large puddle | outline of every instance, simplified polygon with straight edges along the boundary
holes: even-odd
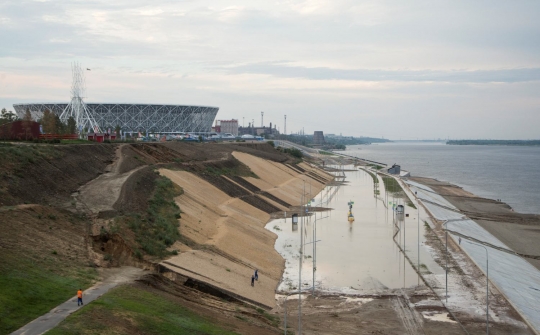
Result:
[[[315,284],[317,289],[350,293],[376,293],[384,290],[415,286],[420,282],[417,274],[400,251],[394,240],[407,250],[407,255],[416,265],[418,256],[419,244],[424,242],[424,229],[422,220],[418,221],[417,210],[407,205],[406,198],[395,198],[392,192],[386,192],[382,179],[379,175],[379,194],[375,197],[373,177],[364,170],[344,172],[347,185],[326,187],[322,192],[313,197],[315,201],[314,206],[329,207],[331,211],[314,213],[310,217],[300,218],[297,226],[293,225],[291,218],[272,220],[266,227],[278,235],[275,248],[286,259],[286,268],[279,290],[284,291],[298,290],[300,261],[301,232],[303,232],[303,248],[301,270],[302,289],[307,289],[313,286],[313,266],[316,259]],[[405,213],[410,215],[402,220],[397,220],[391,204],[404,204]],[[352,224],[348,220],[349,202],[354,201],[352,210],[355,220]],[[428,259],[432,262],[431,257],[420,248],[421,265]],[[314,259],[314,229],[315,225],[316,236],[316,256]],[[402,228],[398,231],[395,226],[394,221]],[[345,169],[355,169],[352,165]]]

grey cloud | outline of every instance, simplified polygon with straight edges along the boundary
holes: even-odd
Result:
[[[299,78],[303,78],[317,80],[346,80],[369,81],[392,81],[415,82],[447,82],[468,83],[507,82],[505,83],[536,81],[540,81],[540,68],[500,69],[502,70],[476,70],[472,71],[464,70],[450,70],[446,71],[424,70],[381,70],[359,69],[335,69],[324,67],[315,67],[311,68],[298,66],[289,66],[282,63],[268,62],[270,63],[257,63],[239,66],[227,69],[231,73],[239,74],[241,73],[266,74],[280,77]]]

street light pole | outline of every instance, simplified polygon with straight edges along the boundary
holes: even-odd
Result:
[[[452,220],[448,220],[444,223],[443,224],[445,227],[445,241],[446,247],[445,245],[446,251],[446,255],[445,277],[446,277],[445,281],[445,285],[446,289],[445,290],[446,293],[445,298],[447,303],[448,295],[448,229],[448,224],[453,222],[467,220],[465,219],[454,219]]]
[[[420,264],[420,226],[419,209],[420,205],[418,199],[417,201],[417,207],[418,205],[417,212],[417,216],[418,222],[417,220],[418,232],[418,236],[417,240],[418,246],[418,251],[417,258],[418,256],[417,264],[419,276],[418,277],[418,284],[419,286],[420,272],[421,271]]]
[[[301,292],[302,286],[301,279],[303,256],[304,243],[303,238],[303,234],[305,214],[304,208],[305,198],[305,181],[304,179],[303,191],[301,199],[302,199],[301,207],[302,213],[301,227],[300,231],[301,237],[300,254],[299,263],[300,261],[299,268],[299,285],[298,289],[299,295],[299,307],[298,324],[299,334],[303,333],[302,332],[301,315]]]
[[[474,245],[484,248],[484,249],[486,253],[486,334],[490,335],[489,334],[489,283],[489,256],[487,248],[485,246],[469,241],[465,241],[467,242]]]

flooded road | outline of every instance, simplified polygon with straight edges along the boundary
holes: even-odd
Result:
[[[417,274],[400,251],[396,243],[404,246],[412,262],[416,265],[418,257],[418,241],[423,244],[423,220],[418,220],[417,210],[407,205],[408,198],[396,198],[394,192],[386,191],[381,176],[377,177],[379,181],[378,192],[374,189],[374,175],[349,165],[345,170],[355,170],[341,172],[336,174],[345,174],[346,185],[326,187],[319,195],[309,196],[309,184],[306,184],[306,199],[313,198],[312,206],[328,207],[334,210],[315,213],[308,217],[300,218],[297,226],[293,225],[291,218],[273,220],[266,227],[277,234],[276,249],[286,260],[286,269],[279,290],[289,291],[298,289],[300,260],[301,230],[303,234],[303,244],[301,271],[302,290],[313,286],[313,272],[315,259],[315,286],[324,290],[366,294],[380,292],[385,289],[394,289],[415,286],[420,282]],[[398,221],[392,208],[394,204],[404,206],[407,217]],[[433,262],[427,251],[420,248],[420,265],[429,261],[431,270]],[[355,220],[351,223],[347,220],[350,201],[354,202],[352,210]],[[321,240],[316,243],[316,258],[313,240]],[[314,238],[314,227],[318,236]],[[398,231],[394,222],[400,227]]]

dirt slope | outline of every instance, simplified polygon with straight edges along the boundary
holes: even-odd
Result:
[[[329,182],[332,177],[317,169],[305,165],[306,172],[301,173],[283,164],[267,160],[245,153],[236,151],[231,154],[255,173],[258,177],[216,177],[216,179],[225,178],[238,189],[238,193],[223,191],[208,181],[190,172],[161,169],[159,172],[183,188],[184,194],[175,199],[182,211],[180,233],[193,244],[177,244],[172,247],[182,252],[161,263],[170,270],[196,279],[256,303],[269,307],[275,307],[275,292],[284,268],[284,261],[274,248],[276,235],[264,228],[270,217],[269,213],[256,203],[247,202],[246,197],[257,197],[261,200],[271,203],[279,210],[289,209],[283,205],[283,201],[295,206],[299,205],[300,197],[305,183],[311,186],[313,194],[318,193],[325,185],[306,175],[311,172],[317,173],[317,178],[326,178]],[[259,280],[254,288],[250,286],[250,279],[254,269],[259,269]],[[269,192],[266,196],[262,192]]]
[[[102,173],[105,169],[114,160],[115,145],[99,145],[89,144],[87,145],[36,145],[0,146],[0,206],[13,205],[26,203],[49,204],[56,206],[70,206],[71,194],[81,186],[92,180]]]

